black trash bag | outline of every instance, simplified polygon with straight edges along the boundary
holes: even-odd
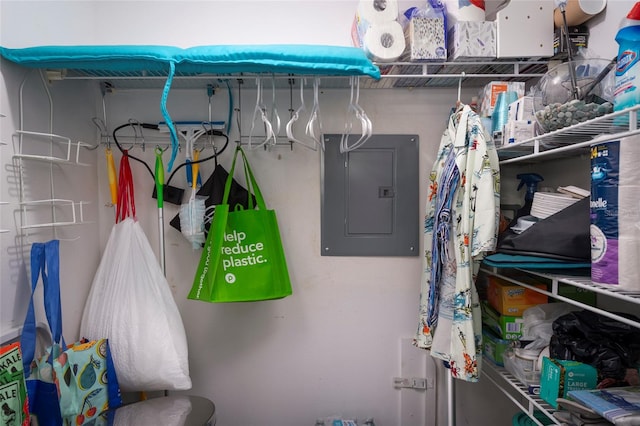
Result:
[[[208,208],[213,205],[218,205],[222,203],[226,181],[229,174],[221,165],[217,164],[211,175],[196,193],[197,195],[207,197],[205,200],[205,206]],[[230,212],[234,209],[236,205],[242,205],[244,209],[248,209],[249,203],[249,192],[233,178],[231,186],[228,203],[230,207]],[[181,232],[179,213],[170,221],[170,225]],[[208,233],[211,221],[205,223],[205,237]],[[252,194],[253,204],[255,207],[255,198]]]
[[[496,251],[500,253],[540,256],[554,259],[570,261],[591,261],[590,218],[590,198],[587,197],[536,223],[518,235],[508,228],[499,238]]]
[[[598,370],[599,380],[610,379],[621,381],[625,378],[626,368],[634,368],[640,357],[640,329],[589,311],[577,311],[561,316],[553,322],[553,334],[550,341],[550,357],[555,359],[574,360],[591,365]],[[636,321],[640,321],[636,316],[618,312],[617,315]]]

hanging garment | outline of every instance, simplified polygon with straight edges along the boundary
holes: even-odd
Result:
[[[449,124],[443,135],[434,166],[430,175],[424,227],[424,249],[422,283],[419,308],[419,324],[414,343],[418,347],[431,350],[431,355],[447,362],[454,377],[469,381],[477,381],[479,377],[481,344],[480,306],[474,282],[480,263],[487,252],[495,249],[499,219],[499,175],[498,156],[492,141],[485,136],[479,116],[465,105],[450,117]]]

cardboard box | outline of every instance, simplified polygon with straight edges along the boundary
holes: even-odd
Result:
[[[542,303],[548,303],[548,297],[535,291],[512,283],[494,276],[490,276],[488,290],[487,294],[490,305],[500,314],[514,316],[522,316],[524,310]],[[543,290],[547,289],[546,284],[538,283],[529,284]]]
[[[587,25],[582,25],[578,26],[572,26],[568,28],[569,37],[573,48],[572,53],[576,54],[580,47],[586,48],[588,47],[589,29]],[[568,50],[567,47],[566,39],[561,28],[556,28],[554,34],[554,41],[553,46],[554,56],[559,55],[566,56]]]
[[[519,121],[517,120],[533,121],[535,117],[533,98],[532,96],[523,96],[516,101],[510,104],[508,108],[508,121]]]
[[[492,21],[477,22],[473,21],[457,21],[450,29],[448,33],[448,48],[450,60],[484,60],[496,58],[496,23]]]
[[[507,91],[513,91],[517,93],[517,97],[518,99],[524,96],[525,88],[525,83],[523,82],[492,81],[484,86],[480,94],[480,108],[479,115],[482,117],[491,117],[499,93]]]
[[[531,120],[519,120],[517,121],[509,121],[506,125],[505,123],[502,144],[511,144],[519,142],[533,138],[535,135],[535,123]]]
[[[482,301],[482,322],[485,328],[490,329],[498,338],[510,341],[515,340],[519,340],[522,335],[522,327],[524,323],[523,319],[519,316],[515,316],[501,315],[491,307],[487,301]]]
[[[490,329],[483,327],[483,352],[484,356],[497,365],[504,366],[503,354],[510,346],[511,341],[509,340],[502,339],[495,335]]]
[[[567,398],[567,393],[572,390],[595,389],[597,382],[597,370],[593,366],[576,361],[556,360],[544,356],[541,376],[540,393],[540,397],[554,408],[558,408],[557,398]]]
[[[559,283],[558,290],[558,295],[563,296],[582,303],[592,306],[596,306],[597,300],[597,293],[589,290],[567,284]]]

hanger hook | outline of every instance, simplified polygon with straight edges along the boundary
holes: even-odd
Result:
[[[237,79],[238,87],[238,105],[235,109],[236,115],[236,123],[238,131],[238,137],[237,144],[240,145],[241,143],[242,137],[241,116],[242,110],[241,106],[242,102],[241,92],[241,88],[244,83],[244,79]]]
[[[464,71],[462,71],[460,76],[459,79],[458,83],[457,100],[457,104],[459,105],[461,101],[461,91],[462,81],[466,75]]]
[[[141,141],[140,144],[142,148],[142,151],[145,152],[145,141],[143,132],[141,124],[138,120],[134,119],[129,119],[128,121],[129,125],[133,128],[134,132],[134,141],[133,141],[131,149],[133,149],[138,141],[139,140]]]
[[[111,149],[111,142],[106,123],[103,119],[96,117],[92,117],[92,121],[94,124],[99,129],[101,142],[106,140],[107,147]]]
[[[272,124],[267,115],[267,109],[263,102],[262,86],[261,77],[256,77],[256,103],[254,110],[250,132],[248,145],[250,149],[261,147],[266,145],[273,136],[275,140]],[[254,147],[252,142],[257,118],[260,118],[265,130],[265,139]]]

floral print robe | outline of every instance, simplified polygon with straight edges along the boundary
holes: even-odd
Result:
[[[486,137],[479,116],[466,105],[450,116],[448,127],[443,134],[435,163],[429,178],[429,188],[424,226],[424,249],[422,283],[419,310],[419,325],[414,341],[415,346],[431,350],[431,355],[447,362],[452,376],[468,381],[479,380],[482,338],[479,300],[474,283],[479,266],[486,253],[495,249],[499,220],[499,197],[500,187],[498,157],[492,140]],[[450,212],[441,216],[438,197],[442,194],[451,195]],[[442,183],[451,187],[444,189],[439,187]],[[447,225],[449,232],[439,232]],[[451,178],[458,173],[459,179]],[[444,242],[442,235],[447,235]],[[434,267],[439,270],[434,274]]]

